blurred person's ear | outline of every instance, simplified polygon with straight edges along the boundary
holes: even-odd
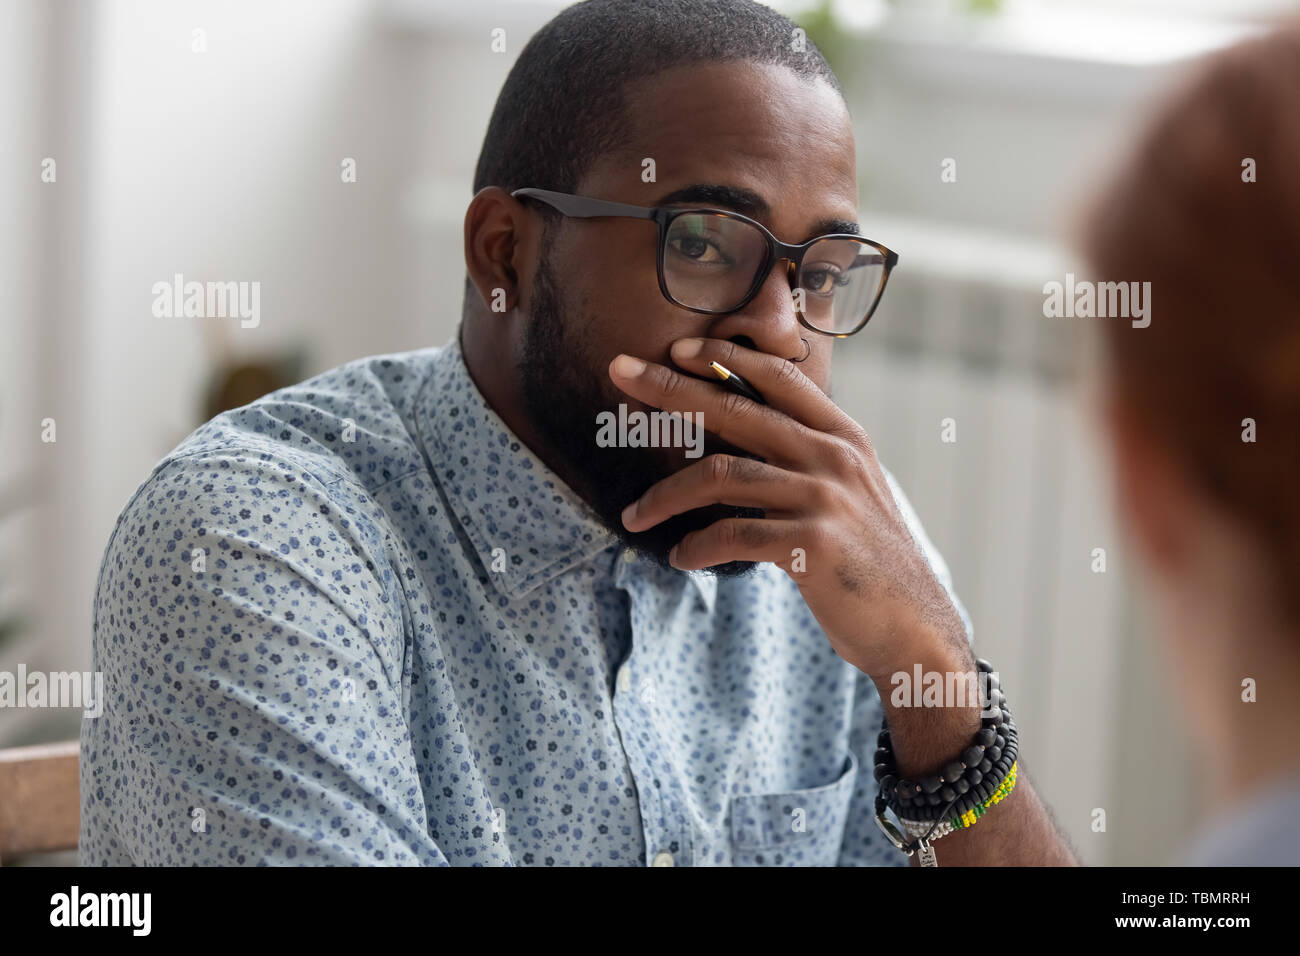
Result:
[[[1193,530],[1189,526],[1196,511],[1190,489],[1160,442],[1154,440],[1123,400],[1112,396],[1103,405],[1106,430],[1110,438],[1116,505],[1122,524],[1144,564],[1162,578],[1176,572],[1186,559]]]
[[[1115,505],[1125,533],[1152,582],[1177,608],[1175,612],[1184,625],[1198,614],[1228,612],[1243,620],[1271,607],[1267,587],[1273,576],[1268,557],[1237,517],[1215,500],[1197,480],[1195,472],[1168,450],[1167,443],[1154,436],[1130,405],[1114,394],[1101,403],[1111,446]]]

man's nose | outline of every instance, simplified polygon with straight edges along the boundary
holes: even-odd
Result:
[[[724,316],[718,316],[711,326],[709,336],[729,340],[753,349],[784,358],[797,359],[807,353],[800,338],[807,334],[798,321],[786,259],[781,259],[774,263],[763,286],[753,300],[740,311]]]

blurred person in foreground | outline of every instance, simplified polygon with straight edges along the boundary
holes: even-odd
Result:
[[[1151,281],[1151,300],[1160,303],[1144,329],[1121,319],[1105,324],[1105,418],[1114,456],[1118,506],[1143,565],[1161,619],[1160,650],[1180,699],[1197,769],[1201,809],[1211,826],[1186,845],[1179,861],[1194,865],[1300,865],[1300,601],[1300,179],[1300,20],[1217,55],[1168,100],[1132,155],[1084,213],[1082,247],[1098,280]]]

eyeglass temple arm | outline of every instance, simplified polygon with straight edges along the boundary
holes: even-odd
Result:
[[[578,218],[589,218],[609,216],[654,219],[655,209],[534,188],[521,188],[512,192],[510,196],[533,198],[551,205],[565,215]]]

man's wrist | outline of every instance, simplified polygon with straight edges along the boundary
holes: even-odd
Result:
[[[969,746],[979,729],[982,710],[977,669],[968,644],[957,649],[947,640],[914,642],[913,647],[924,648],[908,660],[896,662],[892,670],[871,675],[881,699],[899,773],[906,778],[920,776],[951,760]]]

